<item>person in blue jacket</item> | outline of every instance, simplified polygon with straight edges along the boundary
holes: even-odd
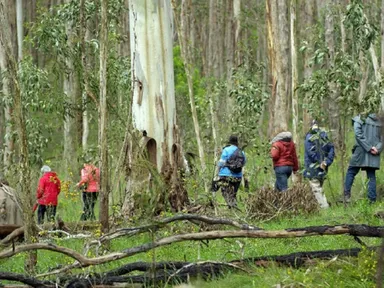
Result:
[[[218,161],[219,171],[218,175],[222,194],[229,208],[237,208],[237,201],[236,197],[243,175],[242,169],[235,169],[241,171],[235,171],[227,164],[235,158],[244,165],[246,161],[245,154],[241,149],[239,149],[238,137],[232,134],[229,138],[228,145],[224,147],[219,162]]]
[[[305,141],[305,166],[304,177],[308,178],[310,186],[321,208],[328,208],[329,206],[325,195],[323,191],[323,184],[329,167],[333,162],[335,154],[333,143],[330,140],[326,132],[319,128],[317,121],[313,120],[310,131],[306,134]]]

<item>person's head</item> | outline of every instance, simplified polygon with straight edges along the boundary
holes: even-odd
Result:
[[[228,143],[232,145],[238,146],[239,145],[238,141],[238,137],[235,135],[231,135],[229,138]]]
[[[41,174],[42,172],[43,174],[49,172],[51,172],[51,168],[47,165],[43,165],[45,166],[42,166],[41,170]]]

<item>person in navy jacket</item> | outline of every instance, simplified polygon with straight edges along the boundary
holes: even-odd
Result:
[[[234,152],[235,153],[239,148],[238,137],[232,134],[229,138],[228,145],[224,147],[218,165],[220,168],[218,175],[222,194],[229,208],[237,208],[237,201],[236,196],[243,176],[243,172],[241,171],[237,173],[233,172],[227,165],[227,162]],[[241,152],[244,159],[244,165],[245,163],[245,154],[242,150]]]
[[[329,206],[322,187],[329,167],[333,162],[335,154],[333,144],[328,137],[327,133],[319,128],[318,123],[314,120],[312,123],[310,131],[306,134],[305,143],[305,166],[304,177],[308,178],[310,186],[321,208],[328,208]]]

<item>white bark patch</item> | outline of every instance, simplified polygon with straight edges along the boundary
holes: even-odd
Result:
[[[174,87],[173,54],[173,31],[172,12],[170,0],[160,0],[156,1],[148,0],[131,0],[130,15],[132,71],[132,75],[134,83],[133,103],[132,110],[134,127],[140,131],[147,130],[147,135],[156,141],[157,156],[157,166],[159,172],[163,166],[170,159],[171,151],[174,141],[173,132],[169,131],[169,127],[173,127],[176,122],[176,117]]]

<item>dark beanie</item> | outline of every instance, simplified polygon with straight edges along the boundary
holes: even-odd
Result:
[[[229,142],[228,140],[229,144],[230,144],[238,146],[238,137],[234,135],[231,135],[229,138]]]

